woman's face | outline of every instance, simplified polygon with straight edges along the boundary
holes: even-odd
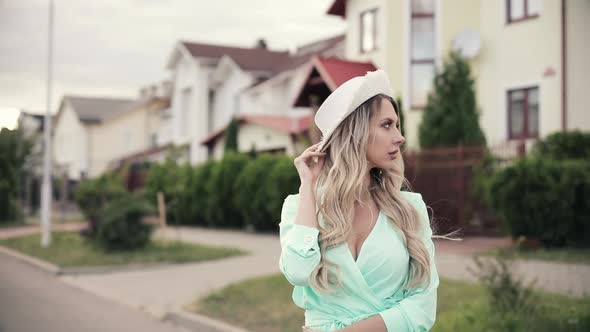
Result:
[[[367,158],[370,168],[378,167],[383,169],[390,168],[394,165],[396,159],[400,158],[400,146],[405,142],[405,138],[402,136],[398,117],[392,104],[388,99],[382,98],[379,103],[378,108],[374,114],[370,121],[370,130],[368,147],[367,152]]]

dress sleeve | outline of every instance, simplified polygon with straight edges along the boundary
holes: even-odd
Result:
[[[315,228],[303,225],[294,224],[296,214],[299,202],[299,195],[289,195],[284,201],[281,214],[280,231],[280,235],[281,253],[279,261],[279,266],[281,271],[289,282],[296,286],[309,286],[309,279],[312,272],[319,264],[321,256],[318,242],[319,230]]]
[[[437,295],[437,290],[439,283],[439,279],[435,264],[435,248],[431,237],[432,232],[425,204],[420,194],[413,194],[409,200],[419,212],[420,219],[424,229],[423,236],[423,240],[430,257],[430,271],[431,277],[430,282],[427,288],[419,288],[412,290],[395,306],[380,313],[387,327],[387,331],[392,332],[429,331],[433,325],[436,317]]]

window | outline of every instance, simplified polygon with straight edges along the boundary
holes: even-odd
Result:
[[[431,90],[435,69],[435,17],[434,0],[415,0],[410,2],[411,6],[410,39],[410,94],[411,108],[416,109],[423,108],[426,104],[428,94]]]
[[[365,53],[370,52],[378,48],[377,37],[378,30],[377,29],[377,18],[378,8],[371,9],[361,12],[360,17],[360,52]]]
[[[509,90],[507,95],[508,103],[508,133],[509,139],[514,139],[537,138],[539,134],[539,100],[538,87],[531,87],[522,89]]]
[[[541,0],[506,0],[507,23],[512,23],[538,17],[541,10]]]

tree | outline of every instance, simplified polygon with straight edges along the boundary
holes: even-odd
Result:
[[[32,148],[33,142],[24,136],[21,130],[10,130],[3,127],[0,131],[0,221],[15,219],[20,215],[17,200],[22,177],[24,173],[26,158],[30,153]]]
[[[237,152],[238,150],[238,130],[239,124],[237,119],[233,118],[230,122],[227,129],[226,134],[226,139],[224,152],[226,153],[230,151],[234,151]]]
[[[479,116],[476,103],[474,88],[474,81],[471,76],[469,63],[456,52],[451,52],[450,57],[446,59],[441,72],[437,72],[434,81],[434,88],[428,99],[421,124],[419,128],[419,143],[422,148],[441,147],[451,147],[461,145],[485,145],[486,141],[478,121]]]

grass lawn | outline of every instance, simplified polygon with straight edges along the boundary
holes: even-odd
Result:
[[[52,242],[49,248],[42,248],[40,244],[40,234],[2,240],[0,241],[1,245],[17,250],[23,253],[52,263],[62,267],[137,264],[170,262],[171,263],[192,262],[219,259],[237,255],[247,254],[239,249],[170,242],[166,244],[158,241],[149,243],[145,248],[129,252],[106,252],[86,241],[78,233],[56,232],[52,234]]]
[[[578,249],[569,248],[557,249],[543,249],[545,248],[530,250],[511,248],[503,250],[509,250],[514,254],[514,258],[524,259],[539,260],[561,262],[567,263],[590,264],[590,248]],[[498,248],[485,253],[485,255],[495,256],[498,255]]]
[[[481,286],[469,283],[441,280],[438,296],[438,311],[436,323],[432,331],[436,332],[465,331],[590,331],[590,299],[577,300],[555,295],[539,294],[542,305],[541,311],[524,324],[522,319],[514,326],[504,326],[499,329],[486,326],[492,315],[487,303],[485,291]],[[253,279],[232,285],[222,290],[211,294],[201,301],[187,306],[188,310],[225,321],[258,332],[285,331],[300,332],[303,324],[303,310],[293,305],[291,297],[292,287],[281,274],[267,277]]]
[[[36,226],[40,225],[40,216],[28,216],[18,221],[11,220],[9,221],[4,221],[0,222],[0,228],[7,228],[23,226]],[[81,215],[74,215],[68,216],[63,218],[58,216],[52,218],[52,224],[54,225],[58,224],[73,223],[79,223],[86,222],[86,219]]]
[[[9,228],[22,226],[26,226],[28,225],[24,220],[16,221],[11,220],[9,221],[4,221],[0,222],[0,229],[3,228]]]

